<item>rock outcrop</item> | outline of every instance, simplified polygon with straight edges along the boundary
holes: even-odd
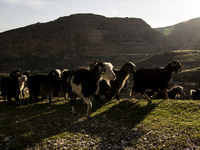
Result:
[[[90,14],[78,14],[60,18],[54,21],[43,23],[38,23],[28,26],[0,33],[0,57],[5,57],[18,58],[37,57],[45,59],[54,56],[63,58],[70,66],[75,62],[78,64],[82,64],[90,58],[98,57],[103,58],[119,57],[122,54],[142,54],[168,51],[174,49],[172,44],[168,42],[162,34],[152,28],[145,22],[141,19],[135,18],[107,18],[103,16]]]

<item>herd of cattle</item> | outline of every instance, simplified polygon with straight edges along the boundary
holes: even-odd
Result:
[[[76,98],[79,97],[84,100],[87,105],[87,110],[86,115],[89,119],[90,115],[90,110],[92,106],[91,98],[102,99],[111,99],[114,97],[119,100],[120,91],[124,88],[129,78],[129,74],[133,74],[133,84],[129,95],[133,98],[135,93],[139,93],[143,95],[144,98],[151,102],[152,99],[175,99],[179,95],[183,95],[185,94],[182,86],[177,85],[168,90],[169,84],[172,79],[172,74],[177,73],[182,71],[182,64],[178,61],[171,61],[164,67],[156,68],[140,69],[136,70],[136,66],[132,62],[128,62],[124,64],[120,70],[113,70],[113,65],[108,62],[96,62],[92,63],[89,67],[82,67],[71,70],[64,69],[62,72],[58,69],[51,70],[48,74],[44,75],[45,74],[30,75],[30,72],[21,73],[20,69],[11,72],[8,78],[4,76],[1,79],[1,95],[11,103],[13,97],[17,103],[19,99],[23,98],[24,94],[28,92],[30,97],[30,101],[38,101],[40,96],[42,99],[48,98],[50,103],[52,100],[52,96],[56,97],[62,93],[65,98],[69,97],[73,114],[77,114],[76,113],[74,106]],[[192,93],[193,99],[200,99],[200,90],[194,90],[190,93]]]

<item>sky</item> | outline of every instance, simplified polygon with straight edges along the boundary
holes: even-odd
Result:
[[[123,17],[141,18],[153,28],[170,26],[191,19],[195,18],[200,17],[200,10],[199,8],[200,4],[200,0],[0,0],[0,32],[2,32],[13,29],[26,26],[32,24],[34,24],[38,22],[42,23],[51,21],[55,20],[60,17],[67,16],[72,14],[83,13],[91,13],[105,16],[106,17]]]

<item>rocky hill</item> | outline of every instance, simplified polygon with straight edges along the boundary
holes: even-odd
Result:
[[[103,16],[90,14],[78,14],[59,18],[57,20],[45,23],[37,23],[29,26],[16,29],[1,33],[0,34],[0,45],[1,69],[5,70],[12,66],[12,68],[18,67],[28,69],[34,69],[46,67],[59,67],[72,68],[80,65],[84,65],[88,62],[95,59],[100,60],[116,60],[123,54],[149,54],[169,51],[174,49],[173,45],[169,42],[166,39],[162,34],[152,28],[145,22],[141,19],[135,18],[107,18]]]
[[[200,50],[200,18],[197,18],[193,19],[186,21],[183,22],[172,26],[161,28],[154,29],[161,33],[169,39],[172,40],[177,50],[178,49],[183,49],[188,50],[186,49],[196,50]]]

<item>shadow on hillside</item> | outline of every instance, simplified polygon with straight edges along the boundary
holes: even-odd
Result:
[[[121,149],[124,147],[128,147],[133,145],[132,141],[136,140],[142,136],[144,132],[142,128],[135,127],[160,103],[154,103],[142,105],[139,101],[133,102],[126,100],[121,101],[109,109],[91,118],[91,120],[88,120],[83,117],[86,111],[86,106],[80,99],[76,103],[75,108],[78,114],[76,117],[71,114],[71,109],[68,101],[62,100],[56,100],[50,105],[47,100],[45,102],[41,103],[42,102],[30,104],[25,101],[20,103],[19,105],[10,105],[5,101],[0,101],[0,120],[2,124],[0,128],[0,145],[2,148],[15,149],[21,149],[39,142],[43,139],[63,133],[86,134],[93,136],[97,136],[101,138],[101,141],[98,145],[98,149],[106,148],[104,146],[114,146],[113,149]],[[106,108],[107,102],[94,101],[93,104],[92,113],[95,112],[103,106],[103,104]]]

